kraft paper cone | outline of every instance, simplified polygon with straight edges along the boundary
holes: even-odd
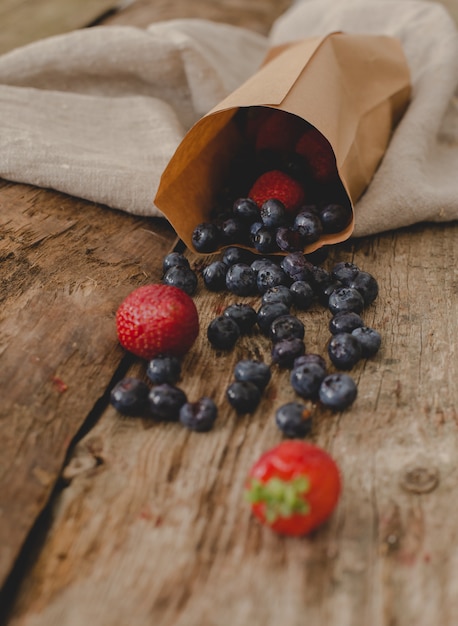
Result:
[[[320,240],[305,248],[304,252],[311,252],[322,246],[344,241],[352,234],[354,226],[353,206],[369,184],[385,152],[394,128],[408,105],[411,90],[409,71],[400,43],[392,37],[333,33],[326,36],[307,39],[271,51],[259,71],[194,125],[183,139],[162,175],[155,203],[168,219],[186,245],[192,250],[192,232],[197,224],[211,220],[217,197],[225,183],[232,163],[241,149],[244,141],[235,117],[238,111],[251,107],[267,107],[291,113],[316,127],[328,141],[335,155],[338,175],[352,210],[352,220],[342,232],[323,235]]]

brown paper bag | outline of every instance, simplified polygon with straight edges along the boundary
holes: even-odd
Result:
[[[162,175],[155,203],[168,219],[186,245],[192,250],[192,231],[198,223],[211,220],[216,198],[225,182],[232,162],[241,148],[242,138],[235,116],[240,109],[250,107],[268,107],[294,114],[316,127],[330,143],[336,159],[337,172],[351,206],[353,218],[342,232],[323,235],[320,240],[307,247],[304,252],[311,252],[321,246],[341,242],[350,236],[354,227],[353,206],[369,184],[385,152],[393,129],[407,107],[410,95],[410,80],[408,67],[399,42],[392,37],[333,33],[324,37],[311,38],[272,50],[261,69],[193,126],[182,141]]]

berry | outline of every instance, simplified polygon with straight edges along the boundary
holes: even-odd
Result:
[[[172,385],[179,380],[181,373],[181,362],[177,357],[167,356],[159,356],[150,360],[147,367],[146,373],[149,379],[155,384],[167,383]]]
[[[287,339],[295,338],[303,339],[305,333],[304,324],[295,316],[287,314],[289,315],[284,315],[277,318],[271,324],[269,333],[271,340],[275,343]]]
[[[273,252],[276,248],[276,244],[275,235],[274,231],[268,228],[263,225],[263,226],[257,229],[255,233],[251,236],[251,240],[254,247],[258,252],[265,253]]]
[[[369,358],[375,355],[378,351],[381,345],[381,337],[379,333],[375,330],[368,327],[363,326],[355,329],[351,332],[352,336],[356,338],[360,344],[363,358]]]
[[[214,401],[208,397],[201,397],[198,401],[193,403],[187,402],[181,406],[179,413],[179,420],[181,424],[190,430],[197,432],[206,432],[212,429],[218,413],[217,407]]]
[[[364,309],[364,300],[360,293],[356,289],[349,287],[342,286],[333,290],[328,299],[328,307],[332,314],[335,315],[341,312],[354,312],[358,314]]]
[[[142,358],[149,359],[161,355],[182,356],[192,347],[199,333],[199,321],[197,309],[191,297],[182,290],[172,286],[160,284],[150,284],[136,289],[128,295],[118,308],[116,315],[116,325],[119,342],[125,349]]]
[[[267,200],[274,198],[282,202],[287,213],[293,213],[303,204],[305,195],[304,190],[301,184],[290,176],[279,170],[271,170],[261,175],[254,183],[248,194],[257,204],[260,208]]]
[[[312,427],[312,406],[297,402],[289,402],[279,407],[275,414],[275,421],[277,426],[287,438],[303,438],[310,434]]]
[[[327,183],[333,180],[337,177],[337,171],[335,157],[331,146],[325,137],[314,127],[310,126],[298,140],[295,147],[296,152],[301,155],[306,159],[313,178],[320,183]]]
[[[186,293],[191,296],[195,293],[198,285],[198,281],[197,276],[193,270],[185,266],[173,266],[165,272],[162,280],[164,284],[176,287],[183,290]]]
[[[276,263],[270,259],[265,257],[256,257],[258,258],[254,259],[250,266],[256,274],[262,269],[268,268],[276,265]]]
[[[357,394],[357,387],[353,379],[348,374],[342,373],[333,373],[324,378],[320,386],[319,393],[319,401],[325,406],[336,411],[340,411],[349,407],[355,401]]]
[[[265,388],[271,379],[271,374],[270,367],[266,364],[262,362],[247,359],[238,362],[234,369],[234,377],[236,381],[243,382],[249,382],[254,383],[262,392]]]
[[[314,293],[313,289],[309,283],[301,280],[299,280],[292,283],[290,287],[290,293],[292,294],[293,302],[296,307],[301,310],[306,310],[312,305],[314,298]]]
[[[219,229],[214,223],[208,222],[204,222],[199,224],[194,228],[191,239],[196,252],[207,253],[215,252],[220,244],[221,236]]]
[[[284,272],[293,280],[301,280],[310,281],[313,276],[313,267],[302,252],[297,251],[286,255],[281,261],[280,265]]]
[[[221,291],[225,289],[226,285],[226,281],[227,265],[221,261],[215,261],[206,266],[202,271],[202,275],[203,281],[207,289],[211,291]]]
[[[320,212],[320,219],[325,233],[336,233],[342,231],[350,223],[352,214],[351,207],[338,204],[328,204],[323,207]]]
[[[317,289],[319,302],[325,307],[329,307],[329,299],[332,294],[337,290],[345,286],[339,281],[332,278],[332,275],[330,275],[330,282],[324,283]]]
[[[353,311],[342,311],[333,316],[329,323],[329,329],[332,334],[336,334],[344,332],[351,333],[355,329],[364,326],[364,323],[362,319],[358,314]]]
[[[295,252],[303,250],[305,243],[305,239],[300,229],[295,229],[287,227],[279,227],[276,231],[276,243],[280,250],[287,252]]]
[[[348,285],[349,283],[355,276],[360,270],[355,264],[348,262],[340,262],[335,264],[331,272],[334,278],[341,281],[343,284]]]
[[[217,349],[228,350],[233,348],[241,333],[238,325],[234,320],[227,316],[222,315],[213,319],[207,327],[207,337],[212,346]]]
[[[275,286],[268,289],[263,293],[262,298],[262,304],[266,304],[271,303],[280,302],[284,303],[288,307],[292,306],[293,302],[293,295],[290,290],[286,285],[280,284]]]
[[[289,151],[293,150],[296,143],[298,134],[303,130],[304,123],[301,119],[294,115],[281,110],[271,109],[269,115],[266,116],[260,124],[257,133],[255,147],[257,151],[266,150],[272,151],[276,153]]]
[[[294,363],[295,359],[305,353],[305,344],[300,338],[294,337],[290,339],[284,339],[273,344],[271,352],[272,362],[278,364],[279,367],[284,368],[292,368]]]
[[[242,263],[236,263],[228,268],[226,276],[226,286],[229,291],[239,296],[249,296],[256,292],[256,275],[249,265]]]
[[[235,381],[229,385],[226,391],[226,395],[227,399],[231,405],[239,414],[250,413],[254,412],[260,401],[261,397],[261,393],[259,387],[252,382],[246,381]]]
[[[360,344],[356,337],[349,333],[338,333],[340,334],[333,335],[328,345],[328,354],[332,362],[338,369],[349,370],[362,358],[362,349]]]
[[[310,362],[299,365],[296,365],[297,358],[290,375],[290,382],[295,392],[303,398],[315,399],[318,395],[320,385],[326,374],[325,370],[319,364]]]
[[[294,362],[293,368],[296,368],[304,364],[311,364],[311,363],[319,365],[322,369],[325,374],[327,367],[326,362],[322,356],[318,354],[308,353],[298,357]]]
[[[248,235],[246,225],[241,219],[234,217],[230,217],[221,223],[221,237],[223,245],[239,243],[248,243]]]
[[[245,489],[245,495],[250,504],[253,515],[257,517],[261,523],[269,527],[275,532],[286,535],[295,536],[306,535],[321,525],[330,517],[338,502],[341,491],[341,481],[339,469],[333,458],[324,450],[308,442],[293,439],[284,441],[266,452],[256,461],[249,471]]]
[[[148,399],[149,401],[149,407],[152,417],[158,420],[165,421],[177,421],[179,417],[180,408],[187,402],[186,394],[179,388],[163,382],[163,384],[153,387],[149,393]]]
[[[377,296],[379,290],[377,281],[369,272],[359,271],[348,284],[349,287],[357,290],[363,298],[365,307],[373,302]]]
[[[236,303],[228,306],[223,312],[223,316],[231,318],[238,326],[241,334],[249,334],[252,330],[257,320],[257,313],[250,305],[242,303]]]
[[[222,254],[221,261],[227,266],[231,266],[238,263],[247,264],[251,262],[253,255],[247,250],[234,246],[230,246],[225,249]]]
[[[249,198],[239,198],[234,202],[233,207],[233,211],[234,215],[244,222],[247,223],[252,223],[260,220],[260,213],[259,208],[253,200]]]
[[[289,278],[278,265],[273,264],[260,269],[259,270],[256,275],[256,286],[260,294],[264,294],[268,290],[279,285],[287,285],[289,282]]]
[[[301,234],[305,245],[308,245],[318,240],[321,236],[323,231],[323,227],[317,214],[309,210],[301,210],[301,212],[296,215],[294,222],[294,226]]]
[[[276,303],[262,304],[257,313],[257,322],[260,329],[263,333],[267,335],[270,331],[270,327],[273,321],[280,316],[289,314],[289,307],[281,302]]]
[[[146,383],[139,379],[132,377],[126,377],[117,383],[110,392],[110,402],[117,411],[126,415],[139,415],[143,413],[147,405],[149,389]]]
[[[163,271],[164,273],[173,266],[177,266],[190,267],[188,259],[181,253],[177,252],[171,252],[164,257],[163,262]]]
[[[255,221],[257,222],[253,222],[250,226],[249,233],[250,231],[250,240],[253,242],[254,237],[260,229],[264,227],[264,225],[262,221]]]
[[[260,210],[261,219],[264,225],[268,228],[276,228],[286,223],[286,212],[284,204],[275,198],[270,198],[263,203]]]

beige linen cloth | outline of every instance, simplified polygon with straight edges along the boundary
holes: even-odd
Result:
[[[187,129],[257,69],[270,45],[340,30],[351,33],[387,34],[400,38],[411,70],[413,90],[411,103],[393,136],[383,160],[365,194],[356,205],[355,235],[361,236],[426,221],[446,221],[458,219],[458,31],[443,6],[424,0],[301,0],[278,19],[267,38],[237,27],[200,20],[173,20],[154,24],[143,30],[127,26],[96,27],[46,39],[12,51],[0,57],[0,178],[55,189],[137,215],[161,215],[153,203],[161,174]]]

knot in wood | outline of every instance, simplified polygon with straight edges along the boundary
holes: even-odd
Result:
[[[431,492],[436,488],[439,482],[439,473],[437,469],[432,467],[419,466],[409,466],[404,469],[400,483],[403,488],[411,493],[422,494]]]

